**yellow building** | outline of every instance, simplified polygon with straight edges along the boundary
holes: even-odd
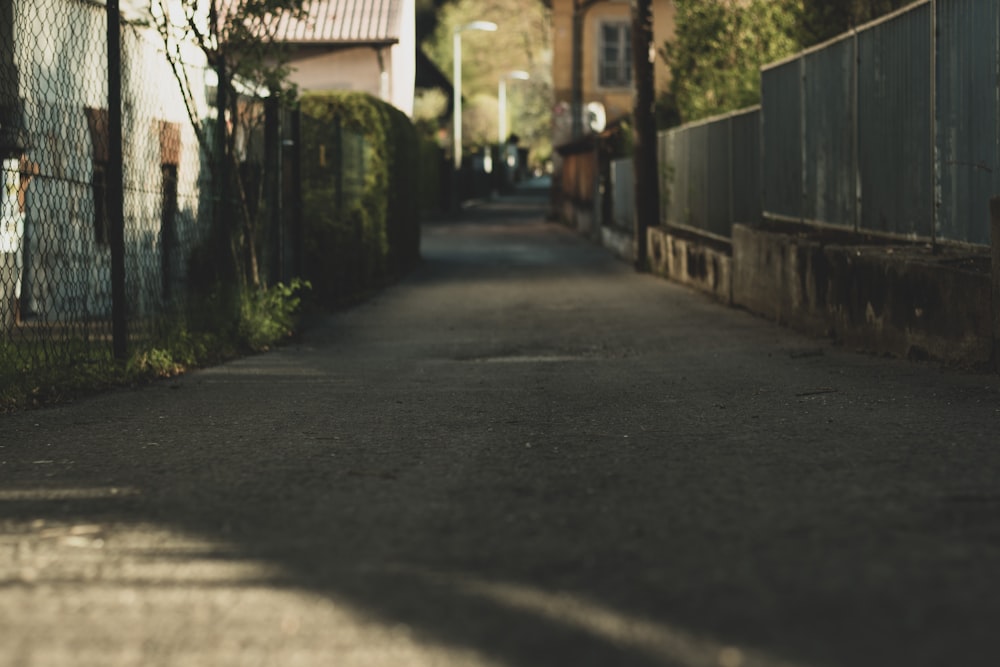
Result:
[[[572,139],[572,114],[574,57],[573,52],[574,19],[578,20],[581,40],[579,53],[582,100],[584,106],[595,102],[601,104],[608,123],[632,113],[633,91],[631,41],[631,16],[629,0],[551,0],[553,40],[552,74],[555,102],[553,129],[554,146]],[[654,29],[653,46],[658,49],[674,34],[674,4],[672,0],[652,0]],[[656,55],[655,86],[657,95],[666,91],[670,79],[668,67]],[[582,129],[588,130],[585,122]]]

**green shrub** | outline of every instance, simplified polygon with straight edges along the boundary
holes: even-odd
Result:
[[[418,163],[420,167],[417,173],[417,182],[420,212],[436,212],[441,211],[444,205],[442,187],[442,168],[444,164],[444,152],[432,136],[422,132],[418,137]]]
[[[340,303],[351,300],[407,270],[419,259],[419,211],[421,207],[417,173],[426,167],[420,161],[417,133],[408,118],[399,110],[367,94],[352,92],[306,93],[301,100],[303,115],[303,198],[305,233],[305,275],[313,285],[316,296],[323,302]],[[350,136],[363,136],[362,152],[348,150]]]
[[[262,351],[289,338],[295,330],[302,292],[310,287],[307,282],[296,279],[289,286],[278,284],[266,290],[248,291],[240,298],[240,315],[234,324],[227,316],[189,320],[182,312],[166,318],[156,334],[144,343],[132,342],[130,358],[124,363],[114,360],[109,342],[101,338],[78,338],[63,340],[60,345],[42,348],[30,340],[16,342],[0,340],[0,412],[54,404],[116,386],[127,386],[178,375],[189,369],[221,362],[247,352]],[[206,325],[210,328],[198,328],[191,325]]]
[[[274,344],[288,338],[295,332],[296,314],[301,302],[300,293],[310,287],[309,283],[295,278],[289,286],[279,283],[267,289],[251,291],[243,298],[240,328],[242,342],[253,351],[262,351]]]

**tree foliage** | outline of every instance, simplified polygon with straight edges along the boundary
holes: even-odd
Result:
[[[670,67],[673,77],[669,94],[659,101],[660,114],[674,122],[688,122],[759,102],[760,67],[804,48],[826,40],[908,4],[912,0],[676,0],[676,36],[662,47],[660,55]]]
[[[462,34],[463,138],[470,144],[496,143],[498,128],[498,88],[501,77],[516,69],[529,72],[530,79],[508,82],[507,91],[512,130],[531,150],[536,159],[545,159],[551,152],[551,111],[553,99],[551,77],[551,34],[549,10],[542,0],[451,0],[440,7],[434,32],[424,42],[424,49],[439,68],[450,75],[453,63],[453,34],[456,29],[475,20],[494,21],[499,29],[492,33],[469,31]]]
[[[389,104],[364,93],[341,91],[305,93],[301,101],[303,117],[303,143],[309,151],[304,162],[303,184],[306,233],[306,274],[321,302],[332,303],[347,301],[410,267],[418,260],[420,239],[418,216],[422,182],[414,173],[414,165],[421,163],[421,144],[413,125],[403,113]],[[338,188],[333,172],[343,169],[343,133],[363,137],[363,182],[353,198],[345,196],[342,183]],[[321,147],[329,148],[333,162],[328,168],[318,159]],[[438,172],[429,165],[421,174]]]
[[[800,46],[798,20],[802,7],[801,0],[676,0],[676,37],[663,45],[660,55],[672,70],[670,94],[683,122],[687,122],[750,105],[759,102],[760,84],[759,70],[762,65],[794,53]]]
[[[259,210],[260,190],[255,191],[240,165],[241,156],[246,150],[245,141],[254,126],[262,122],[261,99],[281,93],[288,72],[282,50],[276,40],[276,32],[282,15],[302,16],[304,0],[149,0],[152,20],[163,41],[164,51],[178,82],[190,122],[208,162],[216,194],[232,192],[232,197],[222,194],[223,204],[217,207],[214,233],[219,240],[215,262],[224,266],[223,255],[228,249],[232,262],[232,278],[256,288],[261,286],[256,245],[257,225],[253,211]],[[205,108],[200,94],[202,82],[194,73],[204,62],[217,79],[217,107],[211,111]],[[205,123],[214,114],[215,123]]]
[[[804,0],[800,20],[799,36],[803,46],[809,46],[826,40],[908,4],[914,0]]]
[[[434,32],[437,26],[438,20],[438,13],[440,9],[448,0],[415,0],[415,9],[416,33],[418,41],[422,41]]]
[[[191,121],[203,148],[211,154],[217,147],[205,133],[199,113],[195,84],[190,75],[191,66],[196,64],[189,55],[191,46],[199,51],[210,69],[223,76],[218,85],[233,93],[236,80],[250,84],[266,95],[272,90],[280,90],[288,73],[275,42],[275,32],[282,13],[301,15],[303,0],[150,0],[150,14],[163,41],[166,55],[180,84]]]

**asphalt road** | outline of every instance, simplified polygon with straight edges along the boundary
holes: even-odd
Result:
[[[1000,664],[1000,402],[997,377],[868,356],[805,338],[626,266],[543,217],[543,199],[522,196],[488,203],[425,229],[423,264],[411,277],[356,308],[332,316],[310,329],[299,344],[134,391],[115,392],[53,409],[0,416],[0,666],[129,665],[626,666],[739,667],[990,666]]]

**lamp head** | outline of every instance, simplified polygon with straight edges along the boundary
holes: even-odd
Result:
[[[498,27],[496,23],[490,21],[478,20],[464,25],[455,29],[455,33],[474,30],[492,32],[497,31]]]

